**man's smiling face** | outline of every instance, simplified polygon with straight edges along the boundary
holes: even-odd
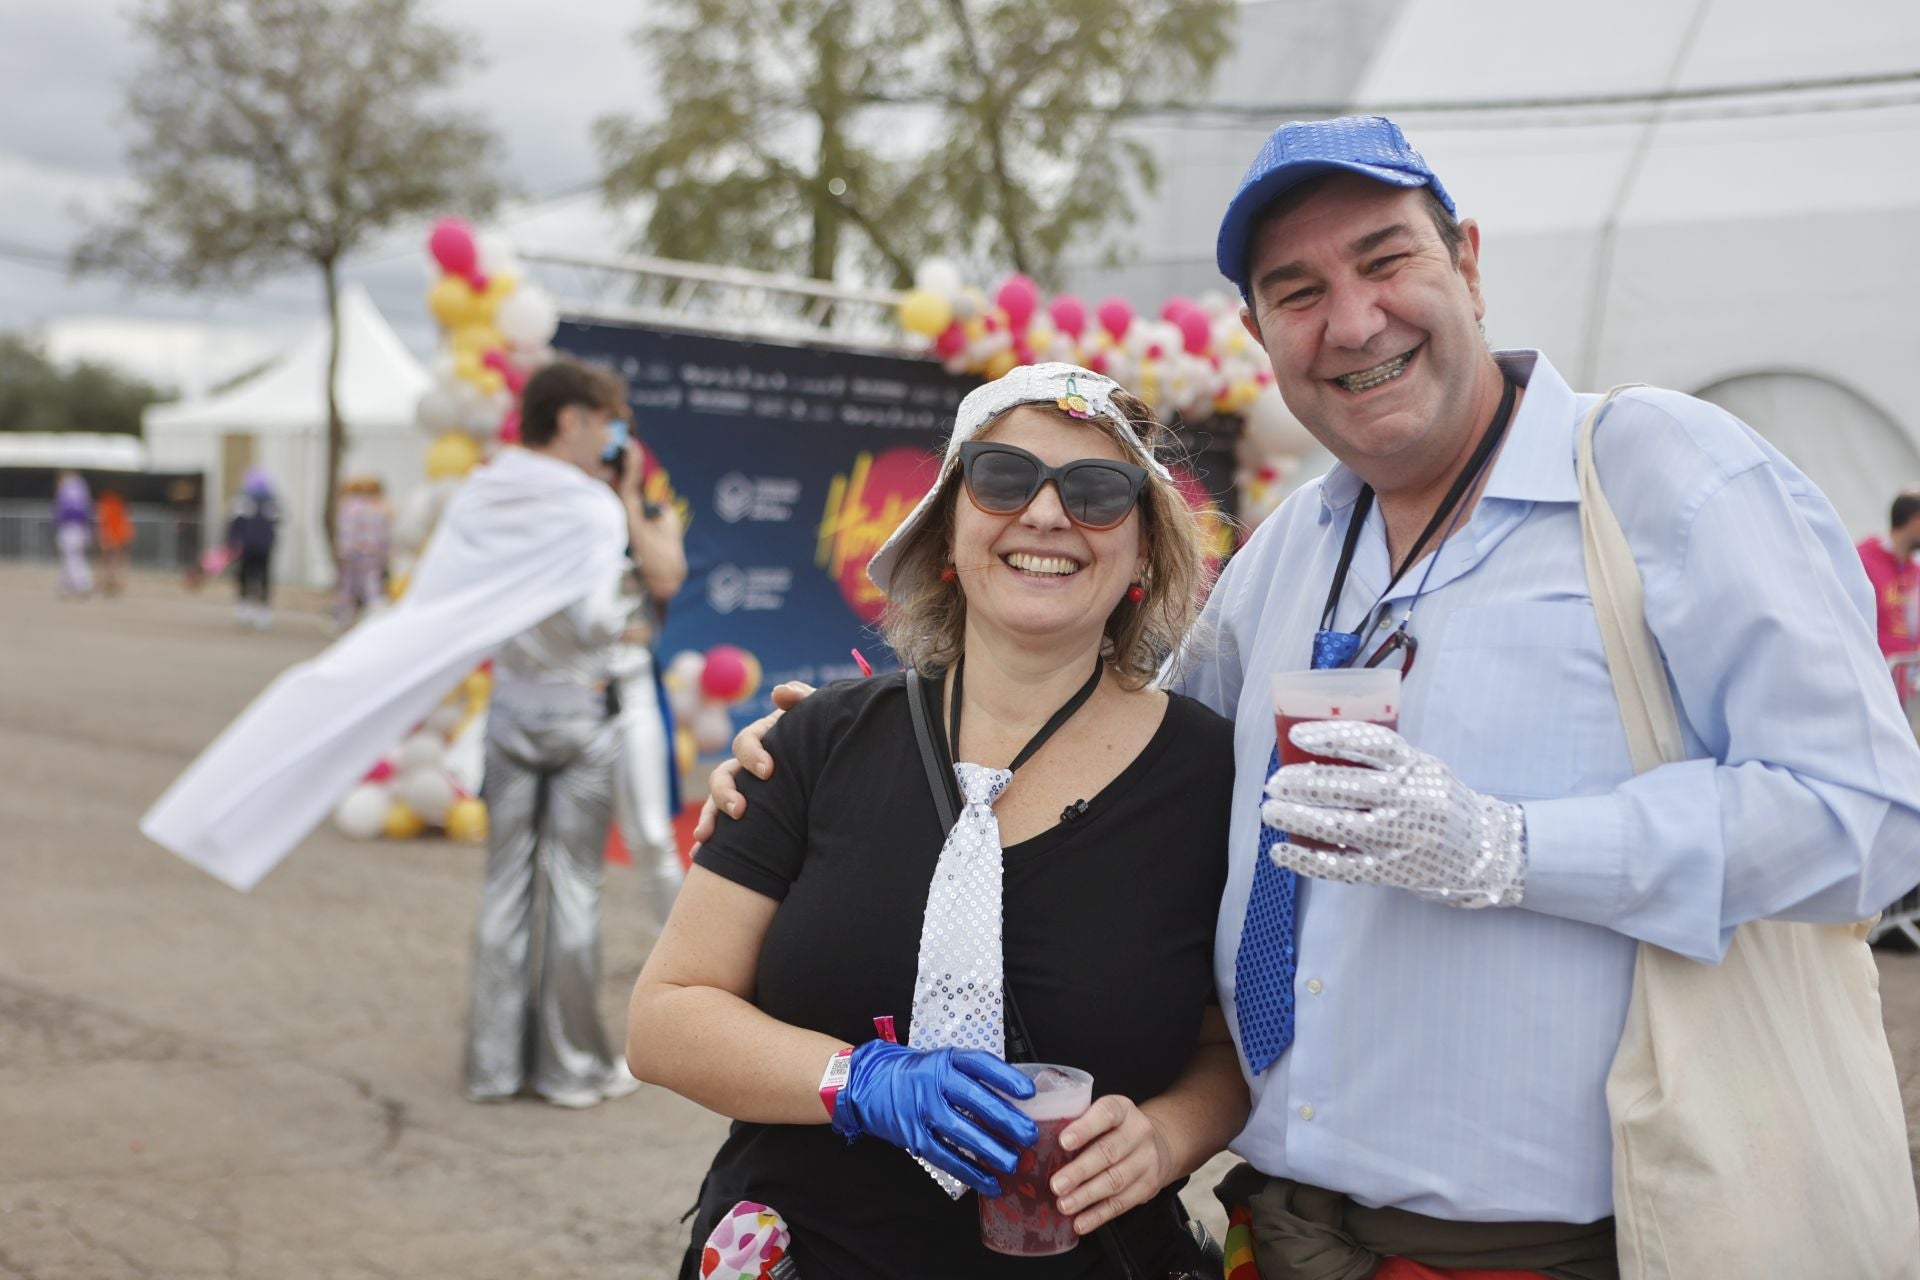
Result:
[[[1267,351],[1284,399],[1296,416],[1332,453],[1381,488],[1420,482],[1427,472],[1456,456],[1461,443],[1477,428],[1472,401],[1490,358],[1478,325],[1485,308],[1479,289],[1477,226],[1464,221],[1457,262],[1435,225],[1423,189],[1394,187],[1359,175],[1337,173],[1285,198],[1255,231],[1249,258],[1250,297],[1243,317],[1248,329]]]

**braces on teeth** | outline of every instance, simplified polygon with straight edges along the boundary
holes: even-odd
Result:
[[[1406,367],[1413,353],[1409,352],[1372,369],[1336,378],[1344,388],[1353,391],[1366,390],[1397,377]]]

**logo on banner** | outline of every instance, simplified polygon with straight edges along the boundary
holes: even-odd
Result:
[[[760,522],[784,522],[790,520],[801,493],[800,480],[783,477],[749,477],[737,472],[730,472],[720,478],[715,484],[714,501],[716,513],[727,523],[737,523],[744,519]]]
[[[876,455],[864,452],[857,454],[849,473],[832,478],[820,530],[815,562],[835,581],[848,605],[864,622],[878,619],[884,599],[865,574],[868,561],[928,490],[937,473],[937,461],[921,449],[895,448]]]
[[[714,612],[724,615],[739,611],[771,611],[781,609],[792,586],[792,571],[782,566],[762,567],[742,567],[722,562],[709,571],[706,583],[707,602]]]

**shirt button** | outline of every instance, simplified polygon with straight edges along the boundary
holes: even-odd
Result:
[[[1392,626],[1394,621],[1390,610],[1384,613],[1380,616],[1376,625],[1377,629],[1384,630]]]
[[[1301,1119],[1307,1121],[1311,1121],[1315,1115],[1315,1108],[1310,1104],[1305,1104],[1299,1107],[1298,1113]]]
[[[1316,978],[1310,980],[1306,985],[1309,993],[1315,995],[1321,994],[1324,988],[1322,981]]]

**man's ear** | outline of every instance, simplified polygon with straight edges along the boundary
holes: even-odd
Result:
[[[1481,288],[1481,274],[1478,260],[1481,240],[1477,221],[1466,218],[1459,223],[1463,238],[1458,267],[1473,301],[1476,320],[1483,320],[1485,313],[1485,300]]]

